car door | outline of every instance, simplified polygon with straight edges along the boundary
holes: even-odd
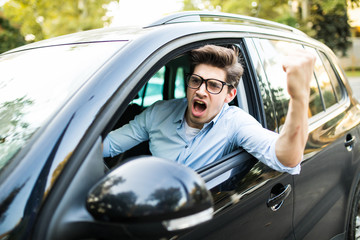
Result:
[[[307,239],[329,239],[338,235],[344,235],[346,228],[348,207],[351,200],[351,190],[355,177],[355,168],[352,167],[355,161],[354,150],[359,146],[355,140],[356,132],[354,128],[358,121],[354,114],[355,109],[351,104],[345,89],[339,78],[339,74],[335,72],[332,64],[324,52],[307,47],[308,50],[313,52],[317,58],[315,68],[315,77],[320,89],[319,94],[324,110],[315,115],[310,118],[310,130],[308,142],[305,152],[306,153],[302,164],[303,174],[299,175],[294,178],[296,189],[295,199],[296,203],[294,219],[295,234],[298,238]]]
[[[209,167],[200,173],[202,177],[206,180],[206,185],[210,190],[214,199],[215,213],[212,220],[196,228],[192,231],[180,237],[179,239],[288,239],[293,239],[291,220],[292,216],[293,194],[291,190],[292,182],[292,178],[287,174],[277,172],[269,168],[255,159],[243,150],[239,150],[226,158],[220,163]],[[272,205],[268,205],[269,200],[276,196],[283,196],[282,200]]]
[[[355,136],[355,130],[350,130],[355,124],[348,101],[346,101],[346,93],[334,72],[330,76],[329,71],[333,71],[330,62],[327,62],[327,69],[323,61],[329,61],[325,54],[310,47],[305,48],[313,53],[317,58],[311,83],[309,110],[309,135],[302,164],[302,170],[300,175],[294,176],[294,230],[296,239],[329,239],[339,234],[343,234],[346,220],[346,214],[352,181],[350,177],[353,173],[351,166],[353,155],[352,151],[344,145]],[[280,60],[281,56],[291,49],[304,47],[300,43],[288,40],[254,39],[256,45],[267,74],[268,81],[274,104],[279,129],[285,120],[289,98],[286,92],[286,84],[279,82],[277,76],[272,70],[277,59]]]

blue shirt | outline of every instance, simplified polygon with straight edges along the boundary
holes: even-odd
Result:
[[[103,144],[104,148],[103,153],[104,157],[115,156],[123,152],[144,141],[149,140],[150,151],[152,155],[165,159],[172,160],[190,167],[196,169],[216,161],[236,148],[241,147],[265,164],[278,171],[296,174],[300,173],[300,164],[293,168],[283,166],[278,160],[275,153],[275,143],[278,137],[278,134],[263,128],[259,122],[240,108],[226,104],[218,114],[211,122],[207,123],[193,139],[188,139],[185,133],[184,118],[187,107],[187,98],[157,102],[145,110],[126,125],[108,134]]]

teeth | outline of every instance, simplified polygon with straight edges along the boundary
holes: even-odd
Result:
[[[196,103],[200,104],[204,104],[204,103],[200,101],[196,101]]]

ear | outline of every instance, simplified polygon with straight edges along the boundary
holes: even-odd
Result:
[[[232,101],[235,97],[237,92],[236,88],[231,88],[230,92],[228,92],[226,97],[225,99],[225,103],[228,103]]]

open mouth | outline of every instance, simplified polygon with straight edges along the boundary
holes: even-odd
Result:
[[[195,116],[199,116],[200,115],[205,111],[207,107],[205,103],[201,101],[194,101],[193,108],[193,113]]]

